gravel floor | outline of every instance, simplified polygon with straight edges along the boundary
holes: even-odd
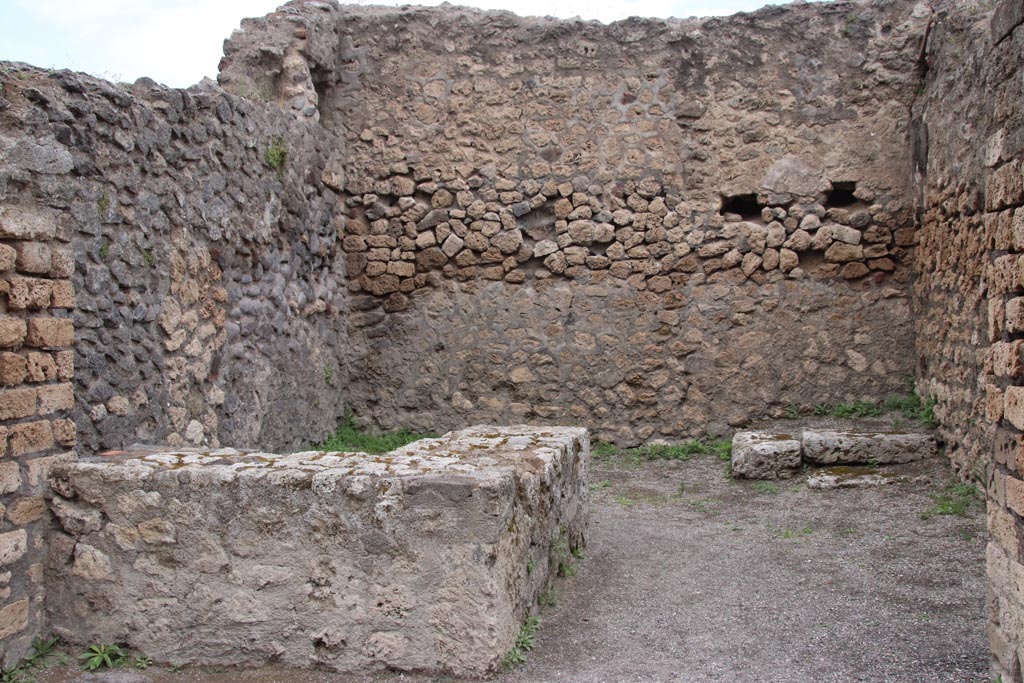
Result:
[[[587,550],[575,576],[560,581],[542,617],[537,643],[524,666],[496,677],[496,683],[628,683],[632,682],[883,683],[989,683],[985,620],[983,507],[979,500],[965,516],[920,516],[935,504],[931,496],[951,482],[941,459],[898,468],[899,477],[880,487],[818,491],[807,489],[802,477],[772,485],[728,479],[722,461],[704,455],[685,462],[647,462],[637,465],[626,459],[597,461],[591,469],[592,517]],[[455,679],[390,674],[367,678],[269,668],[248,671],[192,669],[173,672],[160,668],[89,675],[67,667],[52,667],[37,678],[40,683],[350,683],[363,682],[456,683]]]

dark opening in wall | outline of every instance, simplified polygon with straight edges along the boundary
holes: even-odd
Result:
[[[760,218],[762,207],[757,201],[756,194],[744,194],[735,196],[723,197],[722,202],[721,214],[731,213],[740,215],[743,220],[752,220]]]
[[[827,195],[825,207],[846,207],[859,203],[860,200],[854,196],[856,189],[856,182],[852,181],[838,181],[832,183],[832,189]]]

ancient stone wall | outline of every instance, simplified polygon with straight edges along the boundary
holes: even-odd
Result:
[[[348,407],[368,423],[443,431],[475,422],[573,422],[620,443],[718,433],[789,408],[902,393],[915,373],[921,393],[934,397],[954,464],[989,483],[991,630],[998,674],[1019,683],[1023,627],[1020,377],[1022,161],[1021,2],[1004,0],[989,14],[972,4],[876,0],[788,6],[720,20],[627,20],[608,26],[448,8],[353,8],[301,0],[264,19],[246,21],[227,43],[219,81],[181,92],[141,81],[130,87],[14,64],[0,64],[0,380],[0,457],[7,452],[0,571],[0,638],[15,659],[39,627],[38,493],[44,466],[76,442],[85,453],[141,442],[292,449],[324,436]]]
[[[69,233],[59,229],[54,211],[33,203],[0,206],[0,485],[2,525],[0,535],[0,661],[16,660],[28,649],[43,620],[43,571],[49,515],[44,497],[47,471],[55,462],[72,458],[76,437],[75,426],[70,417],[74,403],[74,341],[71,314],[75,306],[75,290],[71,279],[75,260],[68,245]],[[13,153],[32,153],[23,147]]]
[[[970,2],[935,15],[926,51],[922,53],[922,68],[927,68],[927,95],[920,108],[914,137],[922,205],[923,226],[917,256],[917,338],[920,377],[928,393],[939,398],[938,412],[955,467],[987,484],[990,541],[988,546],[989,628],[993,657],[993,674],[1005,683],[1021,683],[1024,661],[1024,471],[1024,340],[1024,271],[1021,259],[1024,252],[1024,82],[1020,79],[1024,57],[1024,5],[1018,0],[1003,0],[993,10]]]
[[[75,253],[73,281],[78,301],[74,316],[76,366],[74,415],[82,448],[89,452],[143,443],[264,445],[284,449],[303,446],[329,432],[342,414],[347,357],[344,282],[332,191],[320,181],[334,138],[312,122],[302,123],[272,104],[229,96],[212,86],[181,92],[141,81],[129,89],[68,72],[49,72],[7,63],[0,70],[0,211],[31,205]]]
[[[263,85],[297,112],[316,100],[320,122],[345,137],[343,221],[348,285],[354,293],[351,342],[360,360],[352,367],[352,403],[358,415],[381,425],[447,429],[471,421],[552,421],[584,424],[617,441],[715,433],[796,405],[901,394],[914,370],[907,290],[915,236],[909,185],[908,111],[920,88],[915,66],[928,18],[905,3],[843,3],[768,9],[752,15],[701,21],[630,20],[607,26],[457,9],[342,8],[293,2],[291,12],[249,24],[228,43],[221,83],[242,92],[256,88],[270,58],[294,66],[297,85],[285,99],[279,79]],[[337,47],[332,60],[311,49],[300,67],[290,44],[325,32]]]

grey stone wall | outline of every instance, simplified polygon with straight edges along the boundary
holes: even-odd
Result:
[[[274,105],[231,96],[210,85],[187,91],[167,89],[142,81],[125,88],[68,72],[47,72],[16,64],[0,65],[0,206],[31,201],[52,211],[60,236],[73,246],[77,295],[75,413],[80,445],[86,452],[121,447],[134,443],[266,445],[284,449],[302,446],[324,436],[343,414],[348,355],[345,327],[346,296],[332,191],[320,181],[326,158],[337,139],[313,123],[297,121]]]

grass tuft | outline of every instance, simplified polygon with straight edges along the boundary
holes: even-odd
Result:
[[[538,616],[531,615],[525,619],[518,635],[510,651],[506,654],[501,663],[501,668],[506,670],[526,662],[527,654],[533,649],[541,620]]]
[[[728,460],[731,455],[731,440],[692,439],[680,444],[651,444],[634,448],[620,449],[616,445],[596,440],[592,445],[592,452],[596,459],[609,459],[616,456],[624,456],[638,463],[644,460],[669,460],[686,461],[695,455],[714,455],[723,460]]]
[[[981,499],[977,486],[969,482],[956,482],[948,485],[941,491],[932,495],[934,505],[920,514],[921,519],[929,519],[936,516],[945,515],[952,515],[965,517],[975,504],[979,504]]]
[[[381,433],[375,433],[364,430],[357,424],[354,415],[348,413],[333,435],[320,444],[314,444],[313,448],[325,451],[363,452],[371,455],[386,453],[400,447],[418,440],[435,436],[431,434],[416,433],[404,428],[399,430]]]

